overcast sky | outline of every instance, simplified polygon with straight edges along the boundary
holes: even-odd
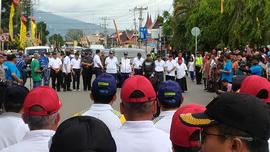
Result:
[[[148,5],[148,10],[144,12],[144,18],[146,18],[148,11],[154,19],[158,13],[162,13],[165,10],[172,11],[172,6],[173,0],[39,0],[39,5],[36,6],[36,9],[49,12],[70,18],[77,19],[82,21],[94,23],[100,25],[102,22],[100,18],[106,16],[112,19],[115,19],[120,29],[124,29],[128,28],[129,29],[134,27],[133,20],[133,13],[128,10],[135,8],[136,6],[140,7],[142,6],[147,7]],[[113,28],[113,21],[109,19],[108,24],[109,28]],[[136,13],[136,18],[138,18],[139,13]]]

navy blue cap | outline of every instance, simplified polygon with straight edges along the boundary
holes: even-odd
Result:
[[[115,78],[110,74],[104,73],[103,73],[100,75],[94,80],[91,91],[92,91],[93,94],[101,96],[110,96],[115,94],[117,90],[117,86]]]
[[[166,81],[160,84],[157,97],[159,102],[174,103],[182,102],[182,90],[178,83],[174,82],[176,81]]]

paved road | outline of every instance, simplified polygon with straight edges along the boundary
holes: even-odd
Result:
[[[60,91],[59,96],[63,104],[63,106],[61,110],[62,121],[68,118],[69,118],[76,113],[85,110],[87,110],[93,102],[90,98],[90,92],[85,92],[81,91],[79,92],[61,92]],[[189,90],[183,94],[184,98],[184,104],[191,103],[206,105],[216,96],[214,93],[209,93],[203,90],[203,85],[197,85],[193,82],[188,80],[188,88]],[[119,89],[117,95],[117,100],[113,105],[113,107],[117,110],[119,110],[120,97],[119,94]]]

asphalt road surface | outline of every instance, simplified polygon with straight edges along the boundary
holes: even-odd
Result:
[[[90,92],[79,91],[73,91],[71,92],[60,92],[58,93],[63,105],[61,112],[62,121],[63,121],[71,117],[75,114],[79,112],[87,110],[93,102],[90,98]],[[203,85],[196,85],[195,82],[188,80],[188,91],[183,94],[184,99],[184,103],[183,104],[193,103],[197,104],[206,105],[217,95],[213,93],[209,93],[203,90]],[[120,96],[120,90],[118,90],[117,95],[117,99],[113,106],[114,109],[119,110]],[[81,87],[82,89],[82,84]]]

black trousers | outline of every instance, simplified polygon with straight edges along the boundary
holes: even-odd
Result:
[[[82,71],[83,83],[83,87],[84,91],[90,90],[89,91],[91,90],[91,84],[92,78],[93,72],[92,74],[92,69],[83,69]]]
[[[175,81],[175,76],[170,76],[166,75],[166,81],[170,80]]]
[[[102,69],[100,68],[94,68],[95,72],[96,78],[101,74],[102,74]]]
[[[134,69],[135,76],[136,75],[143,75],[143,73],[142,69]]]
[[[129,78],[130,73],[121,73],[121,82],[120,80],[121,86],[122,86],[125,80]]]
[[[65,74],[67,73],[63,73],[64,75],[64,77],[63,88],[65,92],[66,90],[69,91],[70,90],[71,80],[71,73]]]
[[[201,68],[200,66],[195,66],[196,76],[196,80],[197,84],[201,84],[202,79],[202,75]]]
[[[73,74],[73,87],[74,91],[75,89],[79,90],[80,88],[80,76],[81,70],[79,69],[73,69],[74,73]],[[76,84],[78,85],[75,85]]]
[[[57,91],[60,91],[61,83],[62,77],[61,79],[62,75],[62,73],[60,70],[57,74],[56,71],[52,69],[51,71],[52,83],[52,87],[53,89],[57,89]]]
[[[176,79],[176,81],[179,85],[184,93],[185,90],[186,92],[187,90],[187,85],[186,78],[184,77],[180,79]]]

